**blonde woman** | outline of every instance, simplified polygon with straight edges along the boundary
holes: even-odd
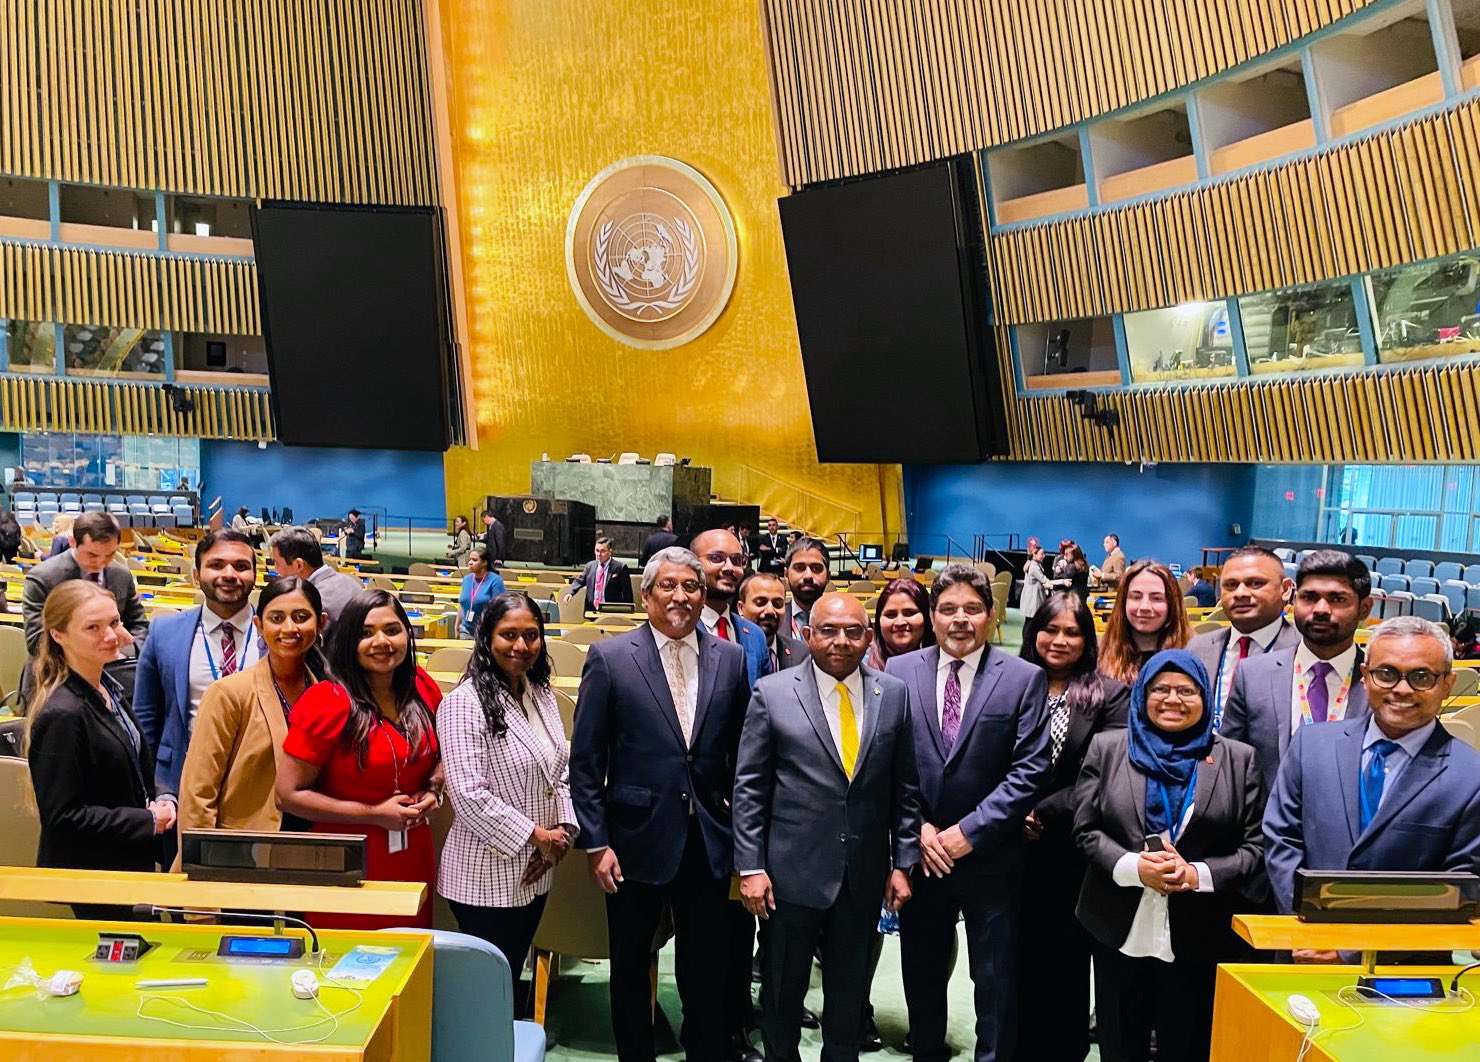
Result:
[[[159,852],[158,837],[176,825],[176,807],[172,800],[155,800],[153,758],[119,686],[103,669],[133,640],[123,626],[113,594],[91,582],[70,579],[50,592],[41,613],[41,634],[31,666],[34,686],[28,717],[28,756],[41,823],[37,866],[103,870],[153,871]],[[130,918],[129,909],[95,905],[72,905],[78,918]]]
[[[56,556],[67,551],[73,544],[72,533],[75,515],[68,513],[57,513],[51,523],[52,539],[48,554],[48,558]]]

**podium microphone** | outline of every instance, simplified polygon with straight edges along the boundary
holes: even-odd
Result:
[[[140,904],[133,907],[133,913],[138,920],[152,920],[161,914],[193,915],[211,917],[226,917],[270,924],[287,923],[303,929],[308,933],[312,941],[314,954],[321,954],[322,950],[315,930],[304,920],[288,916],[250,912],[198,909]]]

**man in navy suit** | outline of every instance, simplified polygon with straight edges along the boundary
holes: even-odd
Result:
[[[587,587],[586,612],[597,612],[603,603],[632,603],[633,596],[630,576],[625,563],[613,558],[611,538],[601,537],[596,540],[593,560],[586,564],[581,574],[571,581],[562,595],[563,600],[568,601],[581,586]]]
[[[727,901],[733,858],[730,803],[739,737],[750,695],[744,650],[698,628],[705,590],[704,569],[692,551],[671,546],[656,553],[644,569],[640,591],[649,625],[591,646],[582,674],[570,762],[572,796],[592,875],[606,893],[611,961],[610,996],[614,1037],[621,1062],[652,1062],[655,1056],[649,995],[649,967],[653,940],[665,907],[671,908],[676,936],[676,977],[685,1015],[679,1037],[689,1060],[723,1062],[727,1054],[723,975],[729,952]]]
[[[885,672],[904,679],[908,687],[922,794],[921,866],[914,882],[914,899],[900,911],[901,958],[913,1056],[922,1062],[945,1062],[951,1052],[945,1041],[947,981],[958,915],[964,915],[975,998],[977,1062],[993,1062],[1012,1057],[1014,1045],[1016,916],[1023,879],[1024,822],[1051,773],[1051,742],[1045,705],[1047,680],[1040,668],[987,646],[993,607],[992,588],[982,572],[956,563],[940,572],[931,589],[931,617],[938,645],[889,659]]]
[[[1361,651],[1353,639],[1372,608],[1370,573],[1364,563],[1345,552],[1321,549],[1308,555],[1298,566],[1293,603],[1294,622],[1301,639],[1297,646],[1246,659],[1236,670],[1218,731],[1225,737],[1255,746],[1265,786],[1271,788],[1293,736],[1304,724],[1365,718],[1369,710],[1360,672]]]
[[[1370,717],[1302,728],[1295,738],[1283,762],[1265,812],[1266,863],[1278,911],[1291,914],[1295,908],[1295,871],[1301,868],[1327,870],[1480,871],[1480,753],[1448,734],[1437,717],[1455,682],[1450,637],[1442,627],[1414,616],[1385,620],[1373,633],[1361,674],[1372,709]],[[1296,951],[1295,961],[1338,962],[1341,957],[1333,951]]]

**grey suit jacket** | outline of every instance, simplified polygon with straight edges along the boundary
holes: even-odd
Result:
[[[786,670],[811,661],[810,652],[804,642],[792,638],[778,631],[774,648],[777,656],[777,671]]]
[[[851,782],[847,776],[824,713],[814,669],[808,665],[762,677],[756,687],[742,729],[732,806],[736,870],[766,870],[778,900],[812,908],[831,907],[846,880],[853,895],[882,897],[891,867],[909,869],[919,861],[920,802],[911,720],[905,683],[883,673],[861,667],[864,695],[860,711],[859,755]]]
[[[331,622],[337,620],[344,607],[357,595],[363,591],[364,586],[358,579],[346,573],[337,571],[327,564],[313,571],[309,580],[319,592],[325,612],[329,615]]]
[[[1220,666],[1234,631],[1231,626],[1196,635],[1187,647],[1203,664],[1214,687],[1214,696],[1221,684]],[[1254,652],[1251,656],[1262,655],[1298,647],[1301,640],[1298,632],[1290,621],[1282,618],[1280,628],[1275,638],[1262,653]]]
[[[1238,668],[1224,709],[1219,732],[1223,737],[1253,745],[1257,753],[1265,791],[1272,791],[1281,761],[1290,745],[1292,736],[1291,720],[1294,676],[1293,664],[1299,643],[1295,646],[1247,659]],[[1363,719],[1371,713],[1359,675],[1354,672],[1344,719]],[[1363,659],[1359,648],[1356,660],[1358,667]]]
[[[82,577],[82,571],[72,551],[68,550],[33,567],[25,576],[22,603],[27,648],[34,654],[41,633],[41,614],[47,595],[61,583]],[[136,656],[148,631],[148,622],[134,578],[126,566],[115,562],[104,571],[105,586],[115,597],[123,624],[135,640],[135,645],[124,651],[124,656]]]

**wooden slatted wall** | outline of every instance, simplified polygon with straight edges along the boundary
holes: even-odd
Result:
[[[418,205],[438,203],[422,2],[415,0],[0,0],[0,174],[217,196]]]
[[[195,404],[191,413],[175,412],[171,396],[155,383],[34,378],[19,375],[0,375],[0,431],[50,431],[217,438],[250,441],[271,441],[274,437],[267,391],[259,389],[178,386],[175,391]]]
[[[990,239],[998,319],[1012,323],[1101,315],[1290,287],[1456,253],[1480,246],[1480,102],[1472,99],[1455,108],[1319,154],[1238,178],[1126,207],[999,234]]]
[[[1365,7],[1373,0],[856,0],[764,0],[784,180],[791,187],[928,161],[1048,132],[1165,93],[1281,47]]]

